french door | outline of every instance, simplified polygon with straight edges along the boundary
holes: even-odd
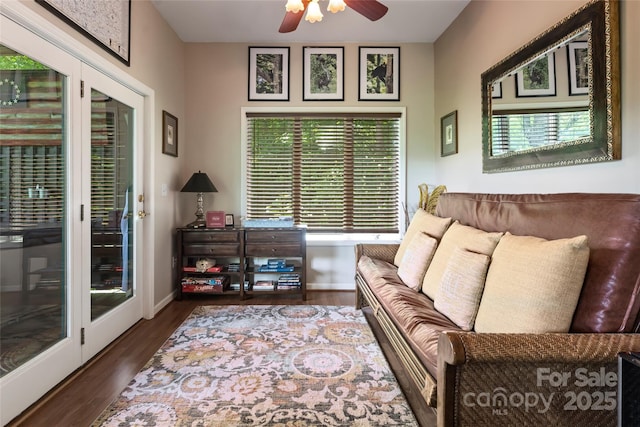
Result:
[[[90,67],[83,65],[82,70],[82,142],[82,210],[83,253],[89,256],[82,261],[90,268],[83,268],[82,287],[82,322],[81,337],[83,361],[93,356],[142,317],[142,300],[138,285],[141,281],[139,272],[140,246],[144,213],[144,195],[142,189],[142,157],[141,152],[143,136],[143,97]]]
[[[2,277],[0,284],[0,336],[0,424],[4,425],[88,360],[142,317],[142,267],[140,245],[144,231],[143,161],[142,154],[144,102],[143,97],[10,20],[0,15],[0,151],[0,258]]]

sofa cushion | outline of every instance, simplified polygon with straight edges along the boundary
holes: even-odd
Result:
[[[420,292],[416,292],[397,282],[389,282],[384,286],[372,290],[386,312],[401,332],[415,353],[433,377],[437,378],[437,347],[440,334],[444,331],[461,330],[452,321],[434,308],[434,303],[427,296]]]
[[[588,239],[585,235],[567,239],[549,240],[528,236],[515,236],[507,232],[494,251],[492,262],[487,274],[487,278],[476,321],[475,328],[476,332],[524,333],[568,332],[580,294],[589,257]]]
[[[517,235],[532,235],[551,240],[586,234],[589,239],[590,259],[581,294],[571,327],[571,332],[640,332],[640,230],[640,194],[592,193],[528,194],[484,194],[447,192],[441,195],[436,211],[438,216],[455,218],[463,224],[489,231],[508,231]]]
[[[416,292],[403,284],[397,273],[397,269],[394,265],[378,259],[362,256],[358,261],[358,272],[367,283],[378,301],[402,334],[422,363],[435,379],[437,375],[437,345],[440,334],[444,331],[461,330],[452,321],[434,308],[433,301],[421,292]]]
[[[435,308],[450,319],[463,330],[468,331],[472,330],[474,324],[484,287],[488,267],[490,260],[489,256],[456,248],[446,267],[434,304]]]
[[[422,209],[418,209],[415,213],[403,238],[394,259],[394,264],[399,267],[405,252],[414,236],[421,232],[425,233],[439,241],[451,223],[451,218],[442,218],[429,214]]]
[[[457,220],[448,229],[442,238],[435,253],[432,261],[425,275],[423,282],[422,291],[434,301],[448,263],[455,249],[460,248],[468,251],[491,256],[498,242],[504,233],[498,232],[489,233],[472,227],[461,225]]]
[[[437,244],[436,239],[423,232],[415,234],[408,246],[398,267],[398,275],[407,286],[416,291],[420,290],[424,276],[436,250]]]

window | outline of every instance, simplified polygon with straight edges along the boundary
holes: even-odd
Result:
[[[63,217],[65,176],[64,171],[65,155],[62,143],[64,127],[64,102],[63,89],[64,81],[62,75],[29,58],[2,46],[4,53],[0,58],[0,110],[0,212],[0,225],[4,228],[21,228],[34,226],[38,224],[59,224]]]
[[[0,58],[0,226],[7,229],[14,228],[20,229],[45,225],[59,225],[63,219],[65,204],[65,149],[63,144],[64,134],[64,79],[62,75],[29,58],[0,45],[5,53]],[[128,129],[126,112],[110,106],[115,102],[96,91],[92,91],[92,118],[93,124],[91,150],[92,166],[92,205],[91,218],[106,224],[113,206],[124,206],[124,191],[116,188],[116,173],[129,162],[122,153],[122,147],[115,145],[117,132]]]
[[[589,111],[582,109],[578,110],[565,109],[556,111],[548,112],[496,111],[492,117],[492,155],[499,155],[514,151],[519,151],[531,149],[576,141],[582,138],[587,138],[591,135]]]
[[[397,233],[399,229],[399,197],[400,179],[399,166],[400,144],[400,113],[284,113],[276,114],[247,112],[246,189],[246,219],[263,219],[291,216],[296,224],[305,224],[310,232],[324,232]]]

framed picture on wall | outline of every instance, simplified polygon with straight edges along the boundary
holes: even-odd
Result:
[[[457,110],[446,115],[441,118],[441,157],[452,155],[458,153],[457,117]]]
[[[163,122],[163,129],[162,152],[165,154],[170,155],[176,157],[178,156],[178,119],[166,111],[163,111],[162,124]]]
[[[84,2],[60,0],[36,0],[36,2],[44,7],[122,62],[128,66],[130,65],[130,30],[131,0],[105,0]]]
[[[289,47],[249,47],[249,93],[248,100],[253,101],[289,101]]]
[[[556,96],[555,62],[553,53],[549,53],[533,61],[519,69],[516,74],[516,97],[522,97],[551,96]]]
[[[569,80],[569,95],[583,95],[588,94],[589,85],[588,42],[572,42],[567,45]]]
[[[344,47],[303,47],[303,100],[344,100]]]
[[[400,47],[359,47],[359,100],[364,101],[368,100],[375,101],[399,101],[400,97]]]
[[[491,97],[494,99],[498,99],[502,98],[502,82],[497,82],[492,85]]]

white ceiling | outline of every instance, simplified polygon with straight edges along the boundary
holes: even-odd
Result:
[[[334,14],[326,11],[327,1],[321,0],[320,4],[324,17],[322,21],[312,24],[302,20],[296,31],[286,34],[279,33],[278,29],[284,17],[286,0],[151,0],[152,3],[181,39],[185,42],[234,42],[257,43],[281,43],[302,42],[309,43],[364,42],[368,43],[379,42],[391,43],[396,42],[434,42],[445,30],[471,0],[379,0],[389,8],[388,13],[378,21],[372,22],[350,9]]]

